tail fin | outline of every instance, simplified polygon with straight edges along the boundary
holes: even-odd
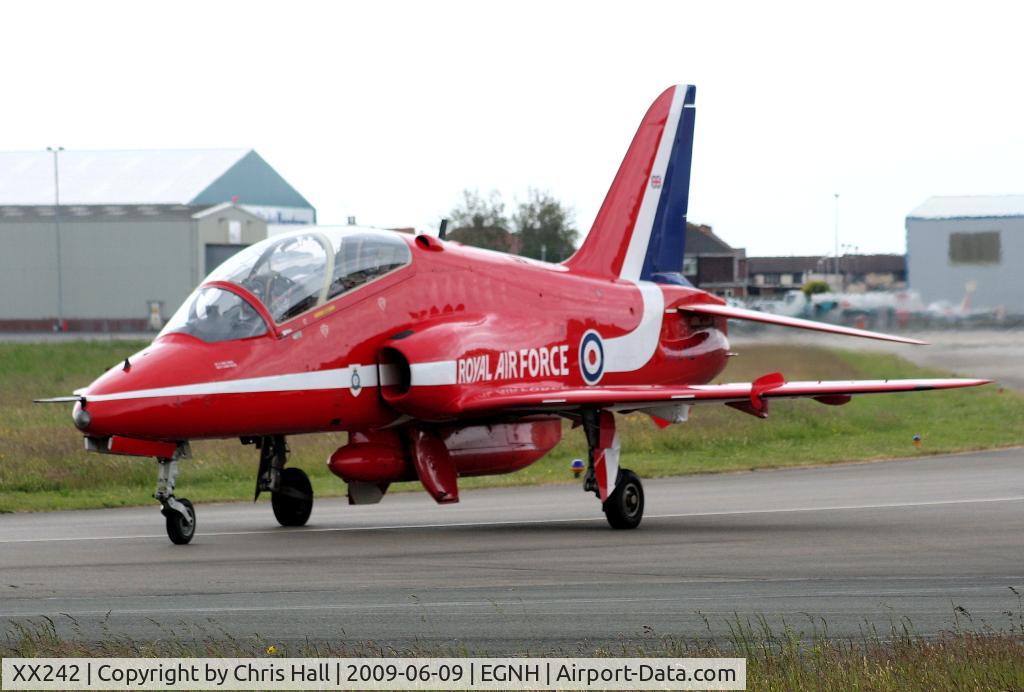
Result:
[[[571,271],[606,277],[619,277],[630,280],[653,280],[656,274],[680,274],[683,261],[695,111],[695,86],[679,85],[668,89],[657,98],[647,112],[630,146],[590,231],[578,251],[564,263]]]

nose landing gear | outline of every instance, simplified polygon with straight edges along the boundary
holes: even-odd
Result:
[[[186,498],[177,498],[173,495],[177,473],[177,463],[178,453],[172,458],[158,458],[158,477],[156,489],[154,496],[161,504],[161,512],[166,520],[166,528],[168,536],[173,543],[179,545],[189,544],[195,534],[196,522],[196,515],[192,503]]]

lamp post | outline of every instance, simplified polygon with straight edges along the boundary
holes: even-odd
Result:
[[[851,280],[850,276],[852,272],[854,247],[854,245],[845,243],[841,245],[841,250],[842,256],[847,257],[847,262],[844,270],[840,264],[841,274],[841,282],[844,290]]]
[[[63,294],[61,237],[60,220],[59,158],[59,153],[65,149],[62,147],[47,147],[47,151],[53,154],[54,179],[55,211],[56,256],[57,264],[57,331],[64,332],[64,317]]]

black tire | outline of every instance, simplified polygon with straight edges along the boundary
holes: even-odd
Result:
[[[190,543],[195,534],[196,524],[196,514],[192,503],[187,499],[177,497],[177,501],[183,505],[189,513],[190,523],[178,512],[168,507],[163,509],[166,521],[166,530],[169,538],[175,545],[184,545]]]
[[[272,506],[275,517],[282,526],[302,526],[306,524],[311,513],[313,504],[313,491],[309,478],[301,469],[292,467],[282,470],[280,481],[280,490],[272,493]]]
[[[636,529],[640,524],[643,516],[644,506],[644,493],[642,484],[638,476],[628,469],[620,469],[616,488],[603,504],[603,510],[610,526],[615,529]]]

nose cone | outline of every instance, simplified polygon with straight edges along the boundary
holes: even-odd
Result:
[[[165,439],[168,432],[162,422],[160,409],[174,403],[172,398],[158,396],[162,391],[189,380],[190,374],[196,368],[188,366],[197,350],[202,352],[203,344],[161,339],[112,367],[81,392],[84,401],[76,405],[72,415],[76,427],[85,434],[99,437],[117,435],[133,437]]]
[[[72,414],[72,417],[76,427],[83,432],[88,432],[90,426],[92,421],[92,416],[83,406],[81,400],[75,404]]]

